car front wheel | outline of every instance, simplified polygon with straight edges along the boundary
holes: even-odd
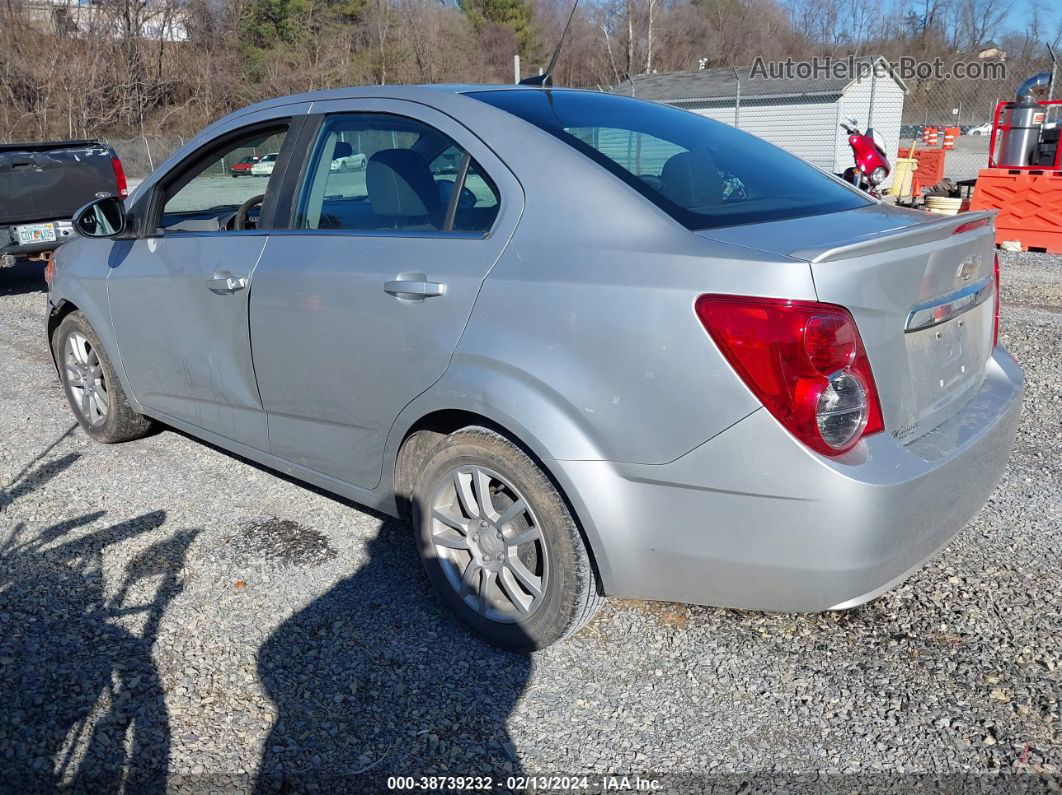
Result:
[[[65,393],[77,421],[90,437],[102,443],[118,443],[142,437],[152,429],[152,421],[133,410],[118,380],[113,367],[96,333],[80,311],[73,311],[62,320],[52,339],[54,354]]]
[[[414,521],[421,556],[429,578],[447,605],[461,621],[493,645],[515,649],[541,648],[575,633],[590,620],[603,601],[598,592],[598,583],[584,540],[568,508],[552,482],[525,452],[501,435],[485,428],[470,426],[446,437],[430,454],[414,490]]]

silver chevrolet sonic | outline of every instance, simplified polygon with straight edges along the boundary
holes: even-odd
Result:
[[[316,92],[256,104],[220,120],[179,150],[126,201],[102,196],[74,217],[80,238],[62,247],[51,269],[46,333],[72,409],[88,436],[108,444],[142,437],[157,421],[387,514],[410,515],[428,578],[460,620],[495,645],[542,648],[579,630],[608,595],[764,610],[817,611],[859,606],[906,578],[971,518],[988,497],[1012,450],[1022,393],[1022,371],[998,343],[998,278],[991,213],[939,216],[889,207],[760,139],[686,111],[615,95],[538,87],[388,86]],[[232,163],[277,152],[271,175],[232,180]],[[365,169],[334,168],[355,157]]]

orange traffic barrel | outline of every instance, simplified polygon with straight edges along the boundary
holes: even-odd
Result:
[[[956,128],[952,127],[948,127],[944,129],[943,142],[943,149],[947,150],[954,149],[955,141]]]

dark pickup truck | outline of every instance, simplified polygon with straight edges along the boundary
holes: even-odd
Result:
[[[127,184],[120,160],[112,149],[94,140],[0,144],[0,267],[14,263],[15,256],[44,257],[72,234],[70,219],[75,211],[101,193],[127,196]]]

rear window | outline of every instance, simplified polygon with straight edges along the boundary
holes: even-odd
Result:
[[[693,230],[810,216],[858,208],[871,203],[868,198],[831,178],[803,160],[738,129],[674,107],[617,95],[589,92],[522,89],[470,92],[469,96],[524,119],[575,148],[639,191],[686,227]]]

